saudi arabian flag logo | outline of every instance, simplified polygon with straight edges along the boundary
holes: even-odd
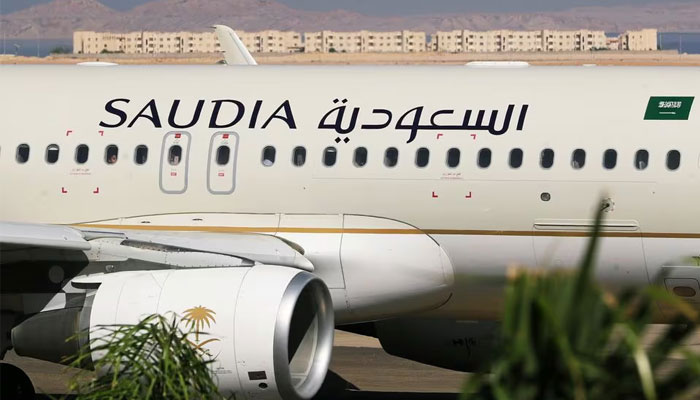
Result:
[[[688,120],[694,97],[656,97],[652,96],[649,100],[644,119],[647,120]]]

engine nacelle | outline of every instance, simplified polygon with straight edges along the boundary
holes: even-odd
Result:
[[[81,330],[89,329],[93,338],[100,334],[99,326],[136,323],[145,316],[154,313],[165,314],[173,312],[194,323],[195,331],[191,336],[192,343],[213,357],[212,371],[222,394],[255,399],[311,399],[323,383],[331,358],[334,324],[332,302],[326,285],[312,274],[288,267],[259,265],[251,268],[218,268],[124,272],[104,275],[94,295],[88,296],[83,309],[68,309],[37,314],[13,329],[12,340],[17,354],[56,362],[67,353],[75,353],[80,344],[74,342],[66,344],[65,339]]]
[[[426,364],[459,371],[472,372],[482,371],[487,368],[497,345],[500,332],[500,325],[496,322],[474,321],[461,321],[437,319],[423,319],[403,318],[375,322],[375,333],[385,351],[390,354]]]

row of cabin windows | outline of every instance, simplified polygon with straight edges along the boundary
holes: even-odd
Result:
[[[83,164],[87,162],[89,157],[89,146],[82,144],[75,147],[74,158],[77,164]],[[49,164],[53,164],[58,161],[60,153],[60,148],[57,144],[52,144],[47,146],[45,153],[45,161]],[[119,148],[115,145],[110,145],[105,148],[104,159],[107,164],[114,164],[118,161],[119,153]],[[148,158],[148,147],[144,145],[139,145],[135,148],[134,157],[134,162],[140,165],[145,163]],[[30,152],[30,147],[26,144],[21,144],[17,147],[16,156],[16,161],[21,164],[25,163],[29,160]]]
[[[577,149],[572,152],[570,164],[573,169],[582,169],[586,164],[586,151],[582,149]],[[511,168],[518,169],[523,165],[524,153],[521,148],[515,148],[510,151],[508,163]],[[541,151],[539,164],[544,169],[549,169],[553,167],[555,160],[555,151],[548,148]],[[608,149],[603,152],[602,164],[605,169],[614,169],[617,164],[617,151],[613,149]],[[649,163],[649,151],[641,149],[635,153],[634,165],[636,169],[643,170],[647,168]],[[676,170],[680,167],[681,155],[678,150],[670,150],[666,156],[666,167],[670,170]],[[353,164],[357,167],[362,167],[368,163],[368,150],[364,147],[359,147],[354,150]],[[422,168],[429,164],[430,152],[428,148],[422,147],[416,150],[415,159],[415,166]],[[483,148],[478,152],[477,165],[481,168],[488,168],[492,161],[492,151],[488,148]],[[384,166],[393,167],[398,164],[399,151],[394,147],[389,147],[384,154]],[[459,165],[461,156],[460,150],[456,148],[450,148],[446,155],[446,163],[448,167],[455,168]],[[325,166],[334,166],[337,160],[337,149],[331,146],[324,149],[322,161]],[[300,146],[293,149],[292,156],[292,164],[296,166],[303,166],[306,161],[306,149]],[[271,166],[275,163],[276,155],[276,149],[272,146],[268,146],[263,149],[262,162],[263,166]]]
[[[586,163],[586,152],[582,149],[577,149],[572,152],[570,164],[573,169],[582,169]],[[510,151],[508,162],[510,167],[516,169],[522,167],[524,156],[523,149],[515,148]],[[554,165],[555,155],[554,150],[548,148],[541,151],[540,156],[540,166],[544,169],[550,169]],[[649,163],[649,152],[643,149],[636,151],[634,165],[637,170],[645,170]],[[675,170],[679,168],[681,160],[681,153],[676,150],[670,150],[666,156],[666,167],[670,170]],[[607,149],[603,154],[603,168],[612,170],[617,164],[617,151],[613,149]],[[230,159],[231,151],[229,146],[223,145],[217,148],[215,161],[219,165],[227,165]],[[428,148],[422,147],[416,150],[415,161],[416,166],[423,168],[429,164],[430,152]],[[368,150],[364,147],[357,147],[354,153],[353,162],[355,166],[362,167],[368,163]],[[477,165],[481,168],[487,168],[491,165],[492,153],[489,148],[483,148],[478,152]],[[461,156],[460,149],[452,148],[447,151],[446,158],[447,167],[455,168],[459,165]],[[384,166],[393,167],[397,165],[399,153],[395,147],[389,147],[384,154]],[[45,161],[52,165],[58,161],[60,150],[59,145],[52,144],[46,147]],[[303,166],[306,161],[306,148],[299,146],[293,149],[292,162],[294,166]],[[171,165],[178,165],[182,159],[182,146],[174,145],[169,148],[168,155],[168,160]],[[329,167],[335,165],[337,158],[337,148],[330,146],[325,149],[323,155],[323,164]],[[90,148],[82,143],[75,148],[75,160],[79,165],[87,162]],[[263,165],[270,166],[274,164],[276,159],[276,149],[272,146],[268,146],[263,149],[262,160]],[[105,148],[105,163],[114,165],[118,160],[119,150],[116,145],[110,145]],[[134,159],[135,164],[144,164],[148,158],[148,148],[144,145],[140,145],[135,148]],[[30,147],[26,144],[22,144],[17,147],[16,159],[18,163],[24,163],[28,161],[30,153]]]

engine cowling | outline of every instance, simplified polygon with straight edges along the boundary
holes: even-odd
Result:
[[[255,399],[308,399],[314,396],[323,382],[330,362],[334,327],[332,302],[326,285],[312,274],[288,267],[259,265],[249,268],[218,268],[124,272],[104,276],[96,290],[87,297],[83,309],[67,309],[37,314],[13,329],[12,340],[17,354],[56,362],[78,349],[79,343],[66,344],[65,339],[78,331],[89,329],[93,338],[100,334],[96,327],[107,325],[136,323],[145,316],[154,313],[165,314],[173,312],[192,321],[202,320],[191,340],[213,357],[212,371],[222,394]],[[81,284],[90,284],[84,279]]]

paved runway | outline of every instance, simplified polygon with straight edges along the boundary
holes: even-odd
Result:
[[[334,390],[318,395],[318,399],[409,400],[440,400],[455,399],[467,374],[429,366],[391,356],[384,352],[376,339],[339,331],[336,331],[335,346],[327,385]],[[62,366],[28,358],[22,358],[10,353],[5,360],[18,366],[27,372],[38,391],[43,393],[58,394],[66,393],[68,381],[75,371]],[[691,350],[700,352],[700,331],[688,343]],[[662,328],[659,326],[651,332],[650,337],[657,335]],[[340,393],[336,390],[342,385],[349,389]]]

